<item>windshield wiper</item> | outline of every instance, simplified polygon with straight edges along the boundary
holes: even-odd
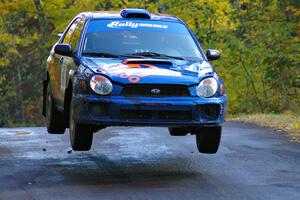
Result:
[[[142,58],[146,57],[142,55],[138,55],[134,53],[131,53],[127,54],[123,54],[119,56],[125,57],[138,58]]]
[[[124,54],[120,55],[108,53],[100,52],[83,52],[82,55],[85,56],[99,57],[114,58],[125,57],[142,58],[147,57],[164,58],[170,58],[182,60],[186,60],[184,58],[180,57],[172,56],[164,54],[162,54],[154,52],[150,52],[132,53]]]
[[[85,52],[81,54],[84,56],[100,57],[113,58],[116,58],[121,57],[118,55],[109,53],[97,52]]]
[[[167,54],[162,54],[154,52],[139,52],[141,53],[136,53],[124,54],[121,56],[125,55],[123,56],[137,56],[148,57],[163,58],[170,58],[182,60],[186,60],[184,58],[175,56],[165,55]]]
[[[131,54],[126,54],[120,55],[108,53],[96,52],[85,52],[81,54],[84,56],[100,57],[114,58],[125,57],[141,58],[143,58],[146,56]]]

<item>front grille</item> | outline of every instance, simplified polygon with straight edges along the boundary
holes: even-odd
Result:
[[[192,112],[190,111],[162,111],[142,110],[121,110],[120,115],[121,118],[128,119],[148,119],[167,120],[165,121],[171,120],[190,121],[192,118]]]
[[[159,112],[158,113],[159,119],[164,120],[179,120],[188,121],[192,119],[192,113],[189,111],[161,111]]]
[[[179,85],[147,85],[135,84],[133,85],[125,85],[123,89],[121,94],[124,96],[141,96],[160,97],[172,97],[170,96],[179,97],[190,96],[190,93],[187,86]]]

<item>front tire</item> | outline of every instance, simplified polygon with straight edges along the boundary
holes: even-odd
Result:
[[[215,154],[218,150],[220,143],[222,131],[222,127],[220,126],[216,126],[214,127],[205,127],[197,128],[196,133],[195,131],[196,137],[196,142],[198,150],[200,153]]]
[[[51,91],[50,87],[50,83],[49,82],[47,87],[46,102],[46,126],[49,134],[63,134],[65,131],[65,123],[64,114],[56,109],[55,104]]]
[[[74,112],[73,103],[71,100],[70,109],[69,126],[70,138],[70,142],[73,150],[78,151],[86,151],[90,150],[92,144],[93,138],[93,129],[87,125],[79,124],[74,120]]]

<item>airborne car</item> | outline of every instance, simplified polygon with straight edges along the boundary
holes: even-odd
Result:
[[[155,126],[168,127],[171,136],[183,136],[189,133],[196,136],[196,144],[200,153],[216,153],[219,147],[222,129],[221,127],[225,117],[227,100],[222,79],[218,75],[209,61],[220,58],[220,51],[209,49],[205,54],[192,32],[184,22],[176,17],[155,14],[143,9],[124,9],[120,12],[82,12],[74,18],[63,33],[59,34],[60,38],[53,47],[47,60],[47,67],[43,84],[43,113],[46,119],[48,132],[52,134],[62,134],[69,127],[71,145],[74,150],[87,151],[92,147],[93,133],[108,126]]]

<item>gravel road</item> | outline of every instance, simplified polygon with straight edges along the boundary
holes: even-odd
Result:
[[[300,199],[300,144],[291,142],[284,134],[272,130],[238,122],[228,122],[224,125],[222,142],[218,153],[214,155],[199,154],[196,148],[194,136],[176,137],[169,136],[167,128],[143,127],[111,127],[100,131],[95,135],[92,150],[88,152],[75,152],[70,150],[68,129],[64,135],[49,135],[44,127],[28,128],[0,129],[0,199],[6,200],[13,199],[46,199],[62,200],[93,199],[138,199],[142,200],[155,199],[186,199],[190,200],[203,199],[209,200],[224,199],[246,199],[261,200],[272,199],[295,200]]]

